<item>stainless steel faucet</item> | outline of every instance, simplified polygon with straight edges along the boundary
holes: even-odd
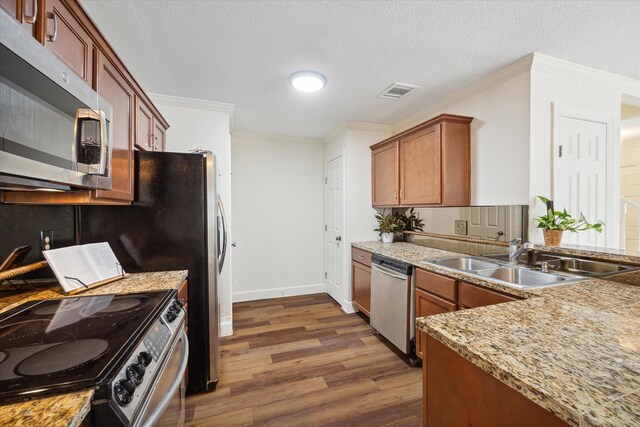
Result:
[[[534,249],[534,247],[532,243],[528,241],[523,243],[521,247],[519,244],[523,241],[519,238],[515,238],[509,242],[509,263],[517,263],[517,259],[520,255],[526,251],[530,251]]]

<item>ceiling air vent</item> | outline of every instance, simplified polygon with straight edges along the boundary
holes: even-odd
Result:
[[[420,87],[418,86],[396,82],[385,89],[379,96],[380,98],[393,99],[399,99],[403,97],[415,89]]]

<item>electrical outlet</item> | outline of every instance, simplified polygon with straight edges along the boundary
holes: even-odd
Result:
[[[51,230],[42,230],[40,233],[40,247],[41,251],[53,249],[53,231]]]
[[[458,235],[466,235],[468,234],[467,229],[467,221],[465,220],[455,220],[455,234]]]

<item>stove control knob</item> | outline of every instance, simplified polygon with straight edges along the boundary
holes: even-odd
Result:
[[[177,314],[174,311],[170,310],[169,310],[165,316],[166,320],[170,323],[171,323],[177,318]]]
[[[122,379],[116,383],[113,390],[115,399],[117,403],[121,406],[126,406],[132,401],[135,390],[135,385],[131,381]]]
[[[152,356],[149,352],[143,351],[141,352],[140,352],[138,356],[138,360],[141,365],[145,367],[149,365],[150,364],[152,360]]]
[[[176,299],[175,303],[180,307],[184,307],[185,303],[186,302],[182,299]]]
[[[140,364],[130,364],[126,369],[126,374],[129,381],[136,385],[140,385],[143,381],[143,379],[145,372],[145,367]]]

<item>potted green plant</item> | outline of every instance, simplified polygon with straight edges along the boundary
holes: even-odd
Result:
[[[568,231],[575,233],[580,231],[593,230],[600,233],[604,224],[601,220],[594,223],[589,223],[581,212],[578,219],[573,218],[564,208],[562,211],[555,211],[553,201],[543,196],[536,196],[539,200],[546,204],[547,211],[545,215],[534,218],[537,223],[537,228],[543,229],[543,233],[546,246],[559,246],[561,241],[563,232]]]
[[[423,231],[424,223],[419,214],[415,212],[413,207],[407,211],[399,213],[398,216],[400,220],[404,225],[403,231]],[[404,234],[404,240],[407,242],[412,242],[415,236],[412,234]]]
[[[393,242],[394,235],[402,231],[404,227],[404,223],[402,223],[398,216],[391,214],[393,213],[386,214],[384,209],[382,213],[377,213],[375,217],[378,222],[378,228],[373,230],[376,231],[382,236],[382,242],[389,243]]]

